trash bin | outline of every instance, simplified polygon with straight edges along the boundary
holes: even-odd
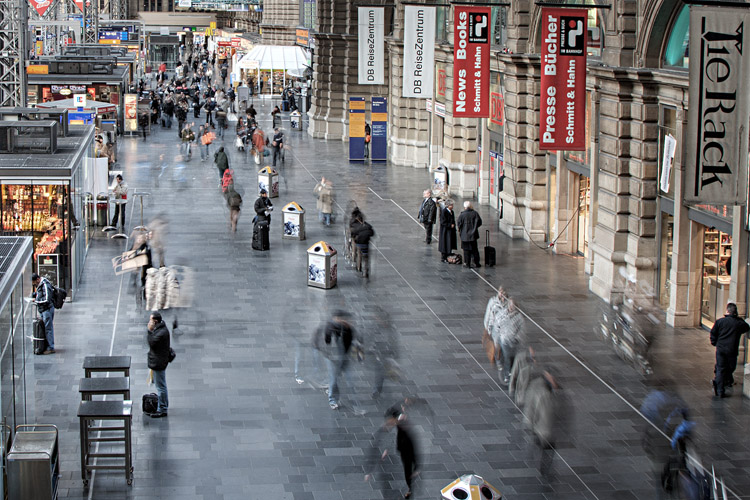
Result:
[[[283,207],[282,212],[283,231],[282,235],[282,239],[286,239],[305,240],[305,223],[304,221],[305,211],[300,205],[295,202],[291,202]]]
[[[322,240],[307,249],[308,259],[308,286],[330,289],[336,285],[337,279],[337,251],[331,246]]]
[[[480,476],[473,474],[467,474],[457,479],[442,489],[441,494],[443,499],[450,500],[485,499],[488,500],[502,500],[502,494],[493,486],[487,482]]]
[[[279,195],[279,179],[277,170],[272,167],[267,166],[258,171],[258,192],[262,189],[266,190],[269,198],[278,197]]]
[[[290,124],[292,129],[295,130],[301,131],[302,129],[302,119],[301,114],[300,112],[295,110],[291,113],[290,114]]]
[[[97,225],[102,227],[108,225],[108,195],[105,193],[99,193],[96,198],[96,221]]]
[[[94,197],[93,193],[86,192],[84,196],[84,205],[85,215],[84,219],[87,227],[92,227],[94,223],[94,214],[95,208],[94,201]]]
[[[442,190],[446,188],[448,184],[448,174],[447,169],[443,166],[439,166],[434,169],[433,174],[433,188],[438,190]]]
[[[16,432],[12,447],[7,456],[7,485],[9,498],[18,499],[57,499],[58,481],[60,469],[58,443],[58,431],[54,425],[37,424],[35,425],[20,425],[16,427]]]

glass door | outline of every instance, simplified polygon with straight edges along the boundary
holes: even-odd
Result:
[[[589,240],[588,228],[589,218],[590,196],[590,179],[579,174],[578,211],[577,252],[582,255],[587,255]]]
[[[717,318],[722,317],[729,298],[729,287],[731,279],[731,258],[732,240],[731,235],[712,228],[706,228],[704,232],[703,259],[702,295],[701,308],[701,323],[708,328],[712,327]]]
[[[660,254],[659,277],[659,302],[662,309],[666,310],[669,306],[671,290],[670,274],[671,274],[674,225],[674,219],[672,215],[662,212],[661,217],[661,233]]]

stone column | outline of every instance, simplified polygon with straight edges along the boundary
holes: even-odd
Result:
[[[300,9],[299,0],[266,0],[263,6],[263,20],[260,25],[262,44],[267,45],[294,45],[296,38],[296,28],[300,21]]]
[[[683,107],[677,110],[677,133],[678,143],[673,164],[674,174],[674,221],[672,255],[672,265],[669,278],[671,284],[670,295],[670,303],[666,312],[666,320],[668,324],[677,327],[692,327],[697,325],[696,320],[700,314],[700,294],[696,300],[690,293],[692,280],[690,268],[691,230],[691,222],[688,217],[688,209],[681,201],[684,196],[685,169],[683,156],[685,140],[687,136],[687,110]]]
[[[747,299],[746,295],[747,285],[747,266],[746,261],[748,253],[748,234],[746,228],[745,206],[734,206],[733,211],[732,240],[732,262],[730,271],[732,280],[731,278],[729,293],[729,300],[737,304],[739,316],[745,316],[747,312]]]

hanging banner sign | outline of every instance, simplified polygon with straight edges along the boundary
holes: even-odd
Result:
[[[435,29],[435,7],[411,5],[405,5],[404,47],[404,58],[403,97],[429,98],[433,97],[434,75],[434,51]]]
[[[582,151],[586,150],[585,122],[586,118],[585,97],[587,30],[588,14],[586,9],[550,8],[542,8],[541,85],[540,138],[540,150],[557,150]]]
[[[31,5],[36,11],[40,15],[38,16],[43,16],[52,4],[52,0],[29,0]]]
[[[358,84],[364,84],[377,85],[384,84],[384,9],[379,7],[358,7]]]
[[[125,94],[124,97],[125,123],[125,131],[137,131],[138,126],[137,123],[137,94]]]
[[[490,7],[456,6],[454,10],[454,57],[453,80],[453,117],[476,117],[485,118],[489,117],[490,55],[489,37],[490,33]]]
[[[365,102],[364,97],[350,97],[349,102],[349,157],[350,161],[364,161],[366,115]]]
[[[387,161],[387,124],[388,120],[387,107],[387,98],[383,97],[372,97],[371,130],[370,156],[373,161]]]
[[[504,99],[502,94],[495,92],[491,92],[490,107],[491,110],[490,119],[491,122],[497,125],[503,125],[504,121]]]
[[[669,192],[670,182],[670,177],[673,166],[673,162],[676,150],[676,140],[671,134],[667,134],[664,139],[664,148],[662,162],[662,171],[660,181],[660,187],[663,192]]]
[[[82,13],[84,8],[84,4],[83,0],[74,0],[74,3],[78,9],[79,9]]]
[[[750,13],[744,9],[690,6],[690,37],[689,102],[685,173],[686,177],[684,201],[691,203],[726,205],[742,205],[746,203],[746,192],[748,184],[748,124],[750,120],[750,110],[746,88],[750,73],[750,63],[742,51],[750,42],[744,30],[744,20],[750,21]]]

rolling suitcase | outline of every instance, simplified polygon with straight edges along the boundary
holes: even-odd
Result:
[[[489,245],[489,241],[490,231],[486,229],[486,246],[484,247],[485,259],[485,266],[490,267],[495,266],[496,262],[496,249]]]
[[[33,322],[33,346],[34,354],[39,355],[43,354],[47,350],[48,344],[46,338],[46,331],[43,320],[40,318],[36,318]]]
[[[264,251],[269,250],[270,246],[269,239],[269,226],[267,221],[260,221],[255,224],[253,230],[252,248],[255,250]]]

